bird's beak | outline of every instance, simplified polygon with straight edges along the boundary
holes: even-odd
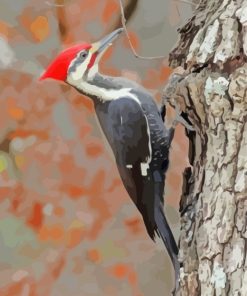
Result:
[[[119,28],[106,36],[99,41],[92,44],[91,50],[93,54],[96,53],[98,55],[100,55],[104,53],[104,52],[112,43],[123,31],[123,28]]]

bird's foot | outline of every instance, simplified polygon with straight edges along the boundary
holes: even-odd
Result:
[[[175,109],[176,115],[172,123],[172,128],[175,129],[175,127],[176,127],[178,123],[180,123],[187,129],[191,131],[195,131],[194,127],[190,124],[181,116],[182,112],[178,106],[179,105],[175,105]]]

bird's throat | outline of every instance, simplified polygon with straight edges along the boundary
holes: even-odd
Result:
[[[117,80],[117,78],[109,76],[102,75],[98,73],[93,76],[89,78],[85,79],[85,78],[75,82],[76,83],[70,84],[73,86],[82,93],[87,96],[93,99],[93,100],[97,100],[101,102],[109,101],[117,99],[125,94],[130,91],[130,88],[126,88],[121,85]]]

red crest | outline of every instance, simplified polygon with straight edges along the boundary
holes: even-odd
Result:
[[[49,66],[39,79],[39,80],[43,80],[47,78],[50,78],[58,80],[65,81],[67,77],[67,74],[68,68],[71,62],[76,56],[79,52],[85,49],[90,49],[92,45],[88,44],[79,44],[81,45],[76,45],[72,47],[61,52]]]

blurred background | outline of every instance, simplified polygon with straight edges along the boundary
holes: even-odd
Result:
[[[132,296],[168,295],[173,283],[169,260],[161,243],[154,244],[147,235],[141,217],[122,186],[111,152],[95,120],[93,106],[90,100],[78,94],[75,90],[55,81],[37,82],[38,77],[59,51],[75,43],[83,41],[93,42],[115,29],[121,22],[118,0],[35,0],[1,0],[0,19],[0,231],[0,296],[78,296],[105,295]],[[168,55],[178,36],[176,30],[192,13],[193,8],[184,1],[151,0],[125,0],[127,25],[133,45],[139,54],[146,56]],[[145,60],[135,58],[123,33],[105,55],[101,64],[101,71],[106,74],[124,76],[137,81],[150,90],[159,105],[161,98],[161,91],[171,71],[167,65],[167,59]],[[178,215],[177,211],[181,192],[181,174],[187,163],[187,145],[183,127],[179,126],[172,146],[171,159],[166,188],[166,213],[177,238],[179,233]]]

